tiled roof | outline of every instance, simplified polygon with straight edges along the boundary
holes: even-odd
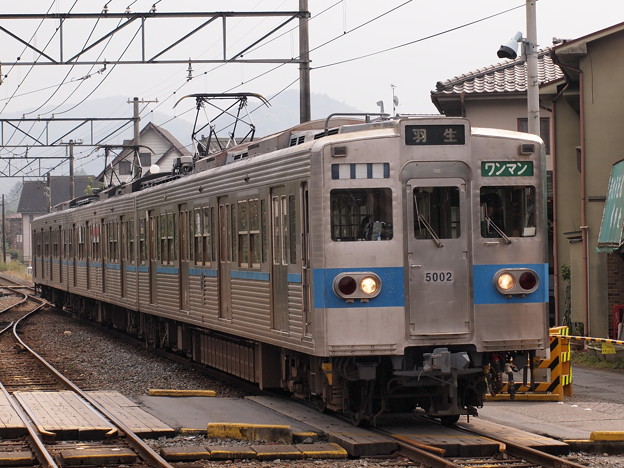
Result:
[[[524,55],[516,59],[483,68],[436,84],[436,90],[432,91],[432,95],[472,94],[497,93],[527,93],[527,76]],[[553,63],[550,54],[550,49],[545,49],[538,52],[538,76],[540,85],[563,78],[563,74],[558,66]]]

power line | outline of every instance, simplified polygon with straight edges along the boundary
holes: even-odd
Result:
[[[367,54],[336,62],[311,68],[315,70],[326,68],[366,58],[377,55],[411,45],[461,29],[493,18],[507,13],[514,10],[525,7],[525,5],[523,4],[476,20],[433,34],[395,46]],[[325,45],[332,41],[328,41]]]

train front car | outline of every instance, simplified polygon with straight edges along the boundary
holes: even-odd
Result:
[[[416,407],[446,423],[453,423],[463,414],[476,414],[490,383],[491,391],[500,390],[500,374],[528,364],[530,353],[547,345],[547,261],[544,200],[544,158],[541,140],[528,134],[471,128],[467,120],[444,118],[403,118],[373,124],[366,130],[326,141],[318,158],[313,158],[312,180],[323,180],[311,187],[311,205],[323,208],[311,213],[314,306],[324,319],[315,325],[317,351],[325,350],[319,366],[323,370],[310,382],[312,392],[320,396],[328,407],[344,411],[356,422],[372,422],[380,412],[410,410]]]

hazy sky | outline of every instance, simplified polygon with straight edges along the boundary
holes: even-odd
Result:
[[[377,101],[384,100],[386,112],[392,109],[392,84],[399,100],[398,113],[436,113],[429,96],[436,83],[499,62],[495,52],[518,31],[526,32],[525,2],[521,0],[342,0],[310,0],[311,91],[324,94],[362,110],[378,112]],[[160,101],[149,108],[176,115],[187,113],[189,121],[193,119],[191,99],[173,109],[179,97],[193,93],[246,91],[260,93],[268,98],[284,89],[298,89],[298,66],[294,64],[280,66],[263,64],[193,65],[193,80],[187,81],[188,65],[129,65],[107,66],[105,70],[97,66],[9,66],[18,56],[28,62],[39,58],[1,31],[0,61],[3,80],[0,86],[0,115],[51,116],[50,111],[59,117],[86,116],[81,113],[80,102],[112,95]],[[553,37],[574,39],[624,21],[624,0],[537,0],[537,27],[539,48],[551,46]],[[123,12],[128,5],[131,11],[147,12],[155,0],[80,0],[31,0],[24,2],[1,2],[0,13],[100,13],[106,3],[110,12]],[[298,10],[298,0],[202,1],[156,0],[157,12],[200,11],[251,11]],[[58,21],[0,20],[0,25],[32,43],[52,57],[58,57],[59,45]],[[189,41],[179,45],[162,57],[171,59],[202,58],[220,58],[222,53],[221,22],[217,21]],[[79,51],[84,44],[100,37],[117,25],[119,20],[69,20],[63,26],[64,57]],[[159,51],[206,20],[201,18],[189,20],[147,20],[146,25],[146,54]],[[251,44],[283,19],[232,19],[227,21],[228,53],[235,53]],[[92,58],[99,56],[113,60],[140,56],[140,34],[134,23],[109,42],[105,41],[85,57]],[[281,37],[248,53],[249,58],[290,58],[298,55],[298,37],[294,21],[282,29]],[[125,99],[119,101],[118,114],[129,115],[129,107]]]

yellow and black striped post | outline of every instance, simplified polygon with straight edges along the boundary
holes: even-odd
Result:
[[[570,342],[570,337],[567,335],[568,331],[568,327],[556,327],[550,329],[550,357],[539,361],[536,366],[537,369],[545,369],[549,370],[550,378],[545,382],[534,382],[530,385],[524,385],[521,383],[515,383],[516,391],[515,400],[563,401],[565,396],[572,396],[572,376]],[[508,392],[508,383],[504,383],[501,393],[493,397],[490,395],[486,396],[488,400],[507,400],[511,398]]]

